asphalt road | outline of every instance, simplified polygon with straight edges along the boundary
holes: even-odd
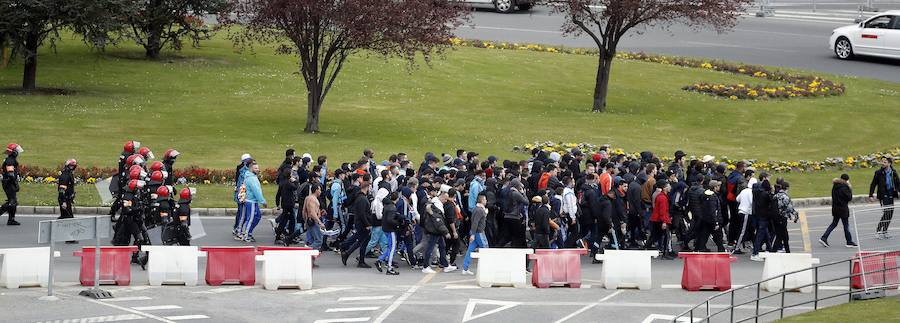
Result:
[[[259,286],[174,286],[148,287],[146,273],[136,266],[132,266],[132,287],[105,286],[117,297],[109,301],[93,301],[76,294],[85,288],[77,285],[79,259],[71,255],[81,245],[60,245],[62,256],[56,260],[56,284],[59,301],[50,302],[36,300],[47,292],[42,288],[0,289],[0,300],[5,322],[94,322],[129,321],[152,322],[201,321],[230,322],[436,322],[653,322],[647,318],[665,318],[679,313],[715,294],[711,291],[687,292],[680,289],[682,261],[653,260],[653,285],[650,291],[603,289],[599,281],[602,265],[592,265],[587,258],[583,259],[583,284],[581,289],[555,288],[547,289],[477,288],[472,276],[461,276],[459,272],[426,275],[402,265],[400,276],[384,276],[373,270],[342,266],[337,254],[327,253],[316,262],[321,266],[314,271],[314,288],[307,291],[290,290],[266,291]],[[829,209],[810,209],[804,211],[808,224],[811,252],[824,264],[851,256],[857,250],[844,248],[841,233],[836,231],[830,240],[831,248],[823,248],[814,242],[831,220]],[[36,246],[37,222],[49,217],[20,217],[21,227],[0,226],[0,244],[3,248]],[[880,212],[862,212],[857,220],[861,237],[857,237],[864,250],[900,249],[900,238],[889,240],[875,240],[871,233]],[[205,218],[203,223],[209,235],[194,243],[201,246],[245,245],[230,238],[231,218]],[[761,279],[762,263],[751,261],[743,254],[732,266],[733,284],[738,285],[750,284]],[[800,224],[790,224],[791,245],[794,252],[803,252],[805,245]],[[838,280],[820,288],[820,296],[846,292],[847,280]],[[264,221],[256,230],[257,245],[268,245],[272,238],[271,227]],[[820,279],[847,275],[846,265],[828,267],[820,271]],[[811,299],[811,294],[789,293],[785,300],[795,303]],[[736,301],[751,299],[756,292],[755,288],[736,293]],[[761,310],[770,310],[781,300],[778,296],[761,303]],[[738,317],[752,313],[754,306],[746,306],[734,311]],[[846,296],[819,303],[826,306],[846,302]],[[786,315],[811,310],[809,305],[785,311]],[[724,300],[711,305],[713,311],[723,308]],[[777,312],[764,318],[768,322],[777,318]],[[894,236],[900,236],[900,229],[894,228]],[[201,259],[201,277],[206,264]]]
[[[741,17],[738,26],[723,35],[710,30],[696,30],[679,25],[666,29],[655,29],[639,30],[642,34],[634,32],[620,43],[620,50],[703,57],[782,67],[808,69],[843,75],[858,76],[900,82],[900,60],[862,58],[852,61],[839,61],[830,50],[827,43],[832,29],[852,23],[853,10],[858,2],[831,0],[824,6],[844,18],[836,19],[830,16],[827,11],[811,12],[811,1],[775,2],[777,10],[808,10],[811,17],[793,15],[759,18],[748,15]],[[457,30],[457,35],[463,38],[582,47],[596,47],[588,36],[565,36],[559,31],[564,18],[551,14],[550,7],[536,7],[530,11],[511,14],[499,14],[487,9],[479,9],[474,13],[470,26],[464,26]],[[883,9],[900,9],[900,2],[888,2],[878,5]],[[529,62],[522,62],[526,68]]]

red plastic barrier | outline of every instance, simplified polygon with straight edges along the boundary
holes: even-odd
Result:
[[[528,255],[528,259],[534,260],[534,264],[532,278],[532,284],[539,288],[547,288],[554,284],[559,284],[566,285],[571,288],[580,288],[581,284],[581,261],[580,257],[587,254],[587,249],[577,248],[579,249],[536,249],[534,254]]]
[[[131,278],[131,270],[130,265],[132,253],[139,251],[137,246],[109,246],[107,247],[100,247],[100,284],[115,284],[121,286],[126,286],[130,284]],[[77,251],[72,254],[81,258],[80,277],[81,286],[94,286],[95,264],[95,247],[83,247],[81,251]]]
[[[238,283],[242,285],[251,286],[255,284],[256,278],[256,268],[255,257],[258,253],[255,247],[203,247],[199,250],[207,252],[206,281],[208,285],[214,286],[218,286],[224,283]]]
[[[890,268],[897,268],[897,257],[900,256],[900,252],[890,252],[866,251],[857,253],[853,260],[852,274],[857,274],[861,273],[860,262],[860,256],[862,256],[863,269],[867,272],[865,275],[855,276],[851,278],[851,287],[855,289],[864,289],[867,285],[870,287],[879,287],[889,285],[888,289],[897,289],[900,282],[900,276],[897,269]],[[881,255],[879,256],[865,257],[871,255]],[[865,276],[865,285],[864,283],[863,276]]]
[[[682,282],[682,288],[689,291],[698,291],[702,289],[710,289],[720,291],[732,289],[730,263],[737,260],[728,253],[685,253],[683,252],[678,255],[685,260],[683,269]]]

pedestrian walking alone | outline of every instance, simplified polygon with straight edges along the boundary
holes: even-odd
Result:
[[[832,197],[832,222],[825,231],[821,238],[819,239],[819,243],[824,247],[829,247],[828,238],[831,233],[836,227],[839,221],[842,223],[847,247],[856,247],[857,245],[853,240],[849,228],[848,219],[849,221],[849,208],[848,204],[852,201],[852,190],[849,174],[842,174],[841,177],[833,180]]]

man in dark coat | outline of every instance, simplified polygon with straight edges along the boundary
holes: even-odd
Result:
[[[374,216],[371,214],[369,201],[367,197],[370,188],[369,184],[362,184],[359,189],[359,193],[352,198],[351,211],[354,216],[354,224],[356,232],[344,244],[349,246],[341,254],[342,262],[345,266],[349,257],[356,249],[360,249],[357,267],[362,268],[371,268],[371,266],[365,263],[365,247],[368,243],[370,239],[370,231],[372,227],[372,223]]]
[[[897,198],[900,191],[900,180],[897,173],[892,167],[893,159],[886,157],[882,159],[882,168],[876,171],[870,184],[869,197],[870,201],[878,200],[885,209],[876,229],[876,238],[881,239],[888,239],[887,231],[894,212],[893,207],[895,198]],[[877,188],[877,198],[874,194]]]
[[[849,175],[843,173],[841,177],[833,180],[832,197],[832,222],[819,240],[820,244],[826,248],[830,246],[827,241],[830,234],[836,227],[839,221],[842,222],[847,247],[857,246],[852,240],[852,236],[849,229],[849,203],[853,198]]]

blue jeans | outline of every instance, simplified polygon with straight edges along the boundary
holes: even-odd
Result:
[[[381,254],[378,260],[385,263],[388,268],[392,268],[393,259],[398,245],[398,241],[397,236],[395,232],[383,232],[388,242],[389,247]]]
[[[489,248],[488,244],[487,239],[484,233],[472,233],[474,240],[468,245],[468,249],[465,255],[463,263],[463,269],[468,271],[471,261],[471,253],[477,248]]]
[[[243,222],[243,203],[237,203],[237,210],[233,228],[234,231],[238,231],[238,229]]]
[[[557,231],[557,235],[556,240],[552,243],[551,244],[551,248],[554,249],[561,249],[565,248],[565,240],[568,232],[567,227],[565,221],[560,221],[563,222],[560,226],[559,230]]]
[[[768,228],[769,228],[769,220],[767,219],[758,218],[756,222],[757,222],[757,230],[754,245],[753,254],[756,255],[760,252],[762,244],[765,243],[767,247],[766,251],[767,250],[772,249],[771,239]]]
[[[321,247],[323,240],[323,235],[320,228],[318,224],[316,224],[309,227],[306,232],[307,245],[314,249],[318,249]]]
[[[822,240],[827,242],[828,238],[831,233],[836,227],[839,221],[842,223],[846,241],[849,244],[852,240],[852,236],[849,229],[848,217],[833,217],[832,223],[830,224],[821,238]]]
[[[371,252],[373,248],[377,245],[379,246],[381,251],[384,252],[388,249],[388,242],[385,234],[381,226],[374,226],[371,231],[371,237],[368,243],[365,248],[365,252],[367,253]]]

